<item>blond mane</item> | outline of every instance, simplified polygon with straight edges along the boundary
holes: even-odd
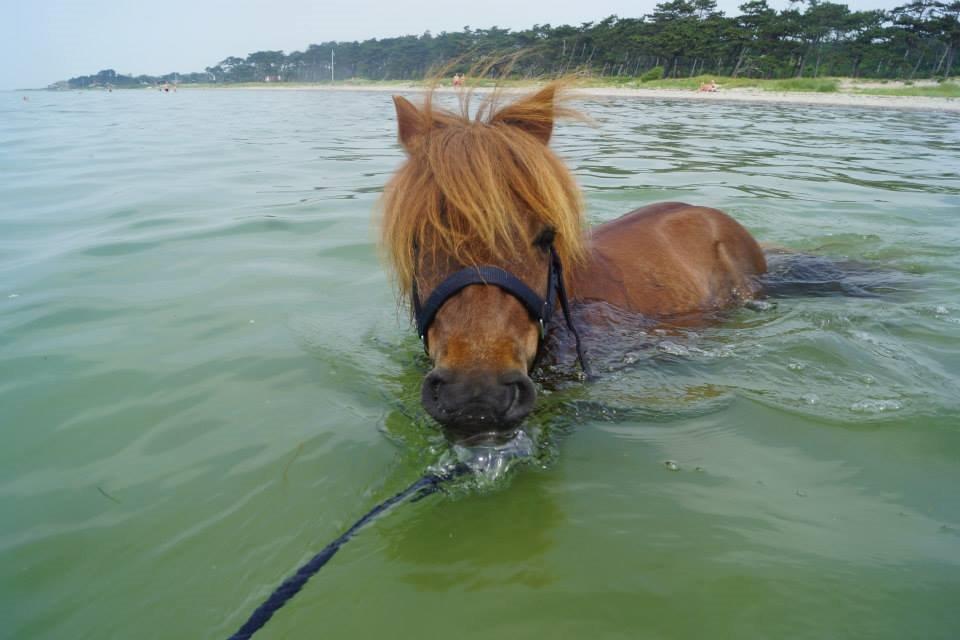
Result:
[[[532,254],[535,237],[545,226],[555,230],[554,245],[565,265],[575,265],[585,257],[582,203],[579,189],[565,164],[546,146],[556,117],[577,115],[556,102],[564,82],[554,82],[501,108],[496,105],[502,94],[498,91],[485,98],[472,119],[469,112],[470,92],[460,93],[460,113],[436,107],[432,88],[419,109],[402,99],[396,99],[401,140],[409,157],[387,184],[382,202],[381,246],[396,277],[401,296],[409,300],[416,269],[417,253],[421,260],[429,252],[435,264],[509,264]]]

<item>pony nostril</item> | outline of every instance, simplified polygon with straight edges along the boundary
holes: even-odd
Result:
[[[519,383],[514,383],[510,385],[511,390],[510,399],[507,408],[508,413],[516,404],[521,394],[521,389]]]
[[[428,381],[428,389],[434,401],[439,401],[440,389],[443,384],[443,382],[439,379],[436,378]]]
[[[443,392],[443,388],[449,381],[450,375],[447,371],[435,369],[428,374],[423,381],[421,395],[421,400],[425,408],[435,417],[439,417],[444,411],[442,399]]]
[[[536,390],[528,375],[518,372],[501,377],[501,383],[509,387],[510,400],[504,413],[504,417],[509,421],[514,422],[523,418],[532,410],[536,397]]]

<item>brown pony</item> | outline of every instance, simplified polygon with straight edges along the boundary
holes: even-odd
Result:
[[[556,117],[574,114],[558,105],[557,95],[563,83],[553,83],[500,109],[488,98],[473,120],[468,115],[469,96],[461,99],[461,114],[437,108],[429,91],[422,109],[402,97],[394,96],[400,142],[409,156],[388,184],[383,201],[382,243],[396,276],[401,295],[419,312],[423,301],[458,271],[501,269],[553,303],[557,290],[547,290],[552,256],[565,268],[567,289],[573,302],[599,300],[653,319],[704,314],[740,303],[758,291],[757,277],[767,269],[760,246],[740,224],[719,210],[678,203],[663,203],[644,207],[587,231],[584,227],[581,196],[570,172],[548,146]],[[503,285],[489,284],[481,278],[445,298],[421,335],[434,367],[422,384],[422,403],[430,415],[459,435],[496,432],[514,428],[533,409],[536,393],[529,376],[542,341],[541,328],[529,305]]]

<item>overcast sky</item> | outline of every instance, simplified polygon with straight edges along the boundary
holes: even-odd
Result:
[[[59,80],[112,68],[121,73],[148,74],[200,71],[231,55],[243,56],[256,50],[304,50],[309,43],[333,40],[359,40],[409,34],[461,30],[464,26],[524,28],[537,24],[581,24],[614,14],[624,17],[638,17],[651,11],[657,0],[593,0],[574,2],[551,0],[489,0],[456,2],[441,0],[257,0],[0,0],[0,89],[42,87]],[[892,8],[906,0],[847,0],[851,9]],[[718,0],[719,7],[731,16],[744,0]],[[784,8],[788,0],[770,0],[771,7]]]

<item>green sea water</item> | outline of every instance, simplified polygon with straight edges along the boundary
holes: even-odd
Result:
[[[268,638],[957,638],[960,624],[960,118],[943,113],[596,98],[577,103],[596,122],[558,126],[553,144],[578,177],[594,223],[656,201],[681,200],[728,210],[765,243],[873,267],[897,283],[876,297],[790,296],[733,312],[713,328],[658,334],[615,326],[587,337],[601,380],[546,384],[529,425],[539,444],[536,458],[496,478],[403,506],[364,530],[261,632]],[[153,92],[0,93],[0,638],[222,638],[231,634],[282,579],[376,503],[407,485],[449,452],[417,401],[426,362],[377,255],[371,215],[384,183],[401,161],[388,93],[197,90],[166,94]]]

